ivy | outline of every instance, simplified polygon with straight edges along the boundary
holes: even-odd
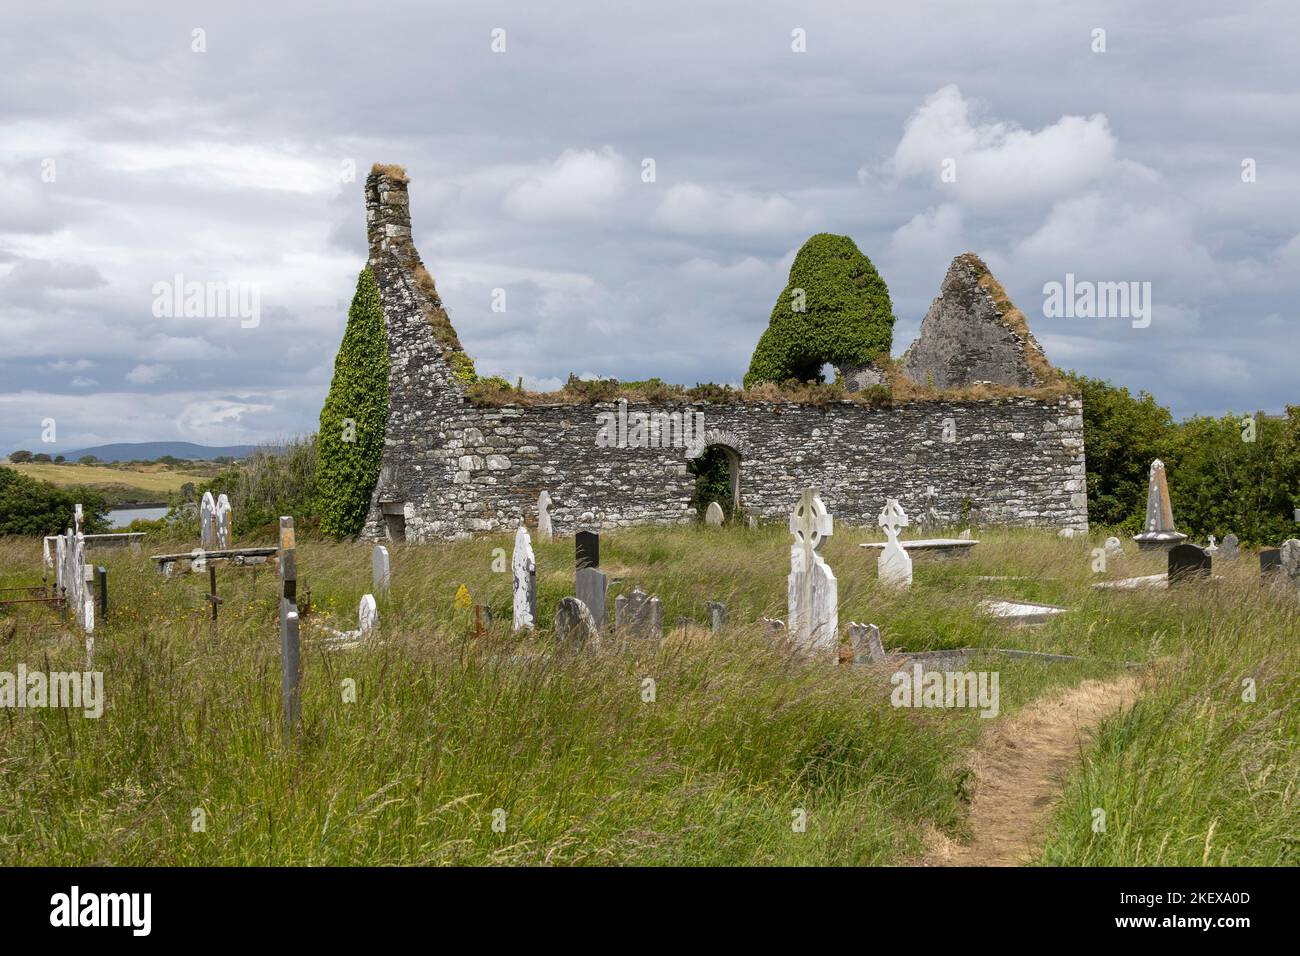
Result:
[[[848,236],[821,233],[808,238],[792,262],[788,283],[771,312],[770,324],[761,337],[744,380],[746,388],[765,382],[781,383],[793,379],[802,382],[821,381],[823,365],[863,365],[890,354],[894,319],[888,288],[872,264]]]
[[[342,342],[335,361],[334,376],[321,414],[318,442],[317,488],[321,532],[338,538],[361,532],[381,466],[389,396],[389,367],[385,328],[379,291],[373,274],[368,267],[360,273]]]

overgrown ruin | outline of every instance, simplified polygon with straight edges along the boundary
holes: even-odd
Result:
[[[934,512],[940,521],[997,523],[1087,529],[1082,402],[1056,375],[1004,293],[976,256],[958,256],[912,350],[867,391],[803,401],[770,385],[708,401],[677,391],[663,400],[588,401],[560,396],[520,396],[487,403],[473,399],[474,370],[412,241],[407,176],[397,167],[376,166],[365,182],[370,267],[380,292],[389,361],[389,399],[381,462],[362,536],[418,541],[516,529],[521,522],[533,525],[539,492],[549,491],[555,532],[697,521],[689,463],[709,449],[721,449],[730,467],[731,506],[761,520],[784,520],[804,487],[815,487],[838,521],[873,525],[887,497],[897,498],[910,513]],[[663,421],[696,424],[682,441],[663,441]]]

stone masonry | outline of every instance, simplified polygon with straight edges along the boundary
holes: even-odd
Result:
[[[686,457],[699,449],[599,447],[597,414],[620,411],[617,405],[554,404],[479,408],[468,401],[428,323],[429,294],[410,274],[419,259],[411,240],[407,183],[386,172],[375,172],[365,181],[371,264],[382,298],[390,361],[390,405],[382,466],[362,536],[419,541],[517,529],[521,520],[533,524],[539,492],[548,490],[555,534],[647,524],[689,523],[697,519],[689,503],[695,488]],[[763,520],[785,521],[802,488],[812,486],[842,525],[873,525],[887,497],[898,498],[908,512],[920,513],[931,485],[940,520],[1087,529],[1082,404],[1076,396],[1053,398],[1010,397],[989,400],[919,401],[874,408],[844,400],[822,407],[782,402],[720,404],[626,405],[626,412],[699,412],[705,417],[704,445],[725,445],[739,462],[737,489],[742,508]]]

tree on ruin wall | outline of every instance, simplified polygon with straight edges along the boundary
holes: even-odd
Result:
[[[747,388],[764,382],[819,381],[824,364],[862,366],[890,355],[894,319],[888,288],[873,265],[848,236],[821,233],[808,238],[793,261],[788,283],[771,312],[770,323],[756,347],[744,383]]]
[[[317,488],[321,532],[338,537],[357,534],[362,529],[381,466],[389,396],[389,367],[386,334],[379,291],[373,273],[368,267],[360,273],[327,399],[321,412],[318,445]]]

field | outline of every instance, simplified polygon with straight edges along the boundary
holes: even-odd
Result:
[[[113,467],[106,465],[60,464],[47,462],[26,462],[7,466],[31,478],[48,482],[61,487],[78,486],[90,486],[105,492],[112,503],[135,502],[165,502],[167,494],[177,492],[187,483],[198,484],[212,477],[221,467],[205,463],[196,463],[181,470],[174,470],[166,465],[156,463]]]
[[[1137,704],[1100,722],[1096,743],[1075,763],[1033,848],[1033,861],[1060,865],[1275,865],[1300,863],[1300,648],[1295,591],[1262,587],[1253,554],[1217,567],[1214,583],[1147,593],[1092,590],[1096,579],[1160,571],[1163,555],[1113,558],[1104,576],[1091,571],[1093,542],[1028,531],[986,531],[970,559],[917,560],[912,590],[892,593],[877,584],[873,558],[856,546],[869,532],[838,527],[824,554],[839,578],[840,620],[878,623],[887,648],[1010,647],[1083,655],[1085,662],[1047,664],[988,655],[968,666],[1000,673],[1001,707],[992,721],[969,709],[893,708],[888,670],[811,664],[761,636],[759,616],[784,617],[789,534],[776,527],[646,529],[602,535],[601,558],[613,598],[637,585],[663,598],[667,636],[658,650],[556,656],[549,630],[511,636],[510,535],[431,545],[392,545],[393,588],[380,602],[381,636],[354,650],[325,650],[322,628],[355,628],[357,601],[370,587],[370,545],[299,541],[299,590],[312,600],[303,628],[303,727],[290,744],[281,739],[275,571],[220,570],[221,620],[208,621],[205,574],[165,581],[142,554],[92,552],[110,571],[112,608],[97,634],[95,668],[104,672],[106,708],[98,720],[65,710],[6,709],[0,717],[0,857],[17,864],[901,864],[919,861],[937,836],[959,843],[971,839],[972,759],[992,730],[1085,680],[1137,680]],[[0,612],[0,669],[82,670],[83,638],[45,609]],[[572,538],[537,544],[540,620],[548,626],[559,598],[572,593]],[[1074,609],[1038,629],[1010,629],[975,612],[979,600],[992,595],[1055,603]],[[0,540],[0,587],[40,580],[39,541]],[[732,623],[720,633],[674,626],[679,616],[703,623],[707,599],[726,602]],[[489,634],[475,638],[472,611],[454,604],[461,584],[494,612]],[[146,553],[193,543],[155,542]]]

